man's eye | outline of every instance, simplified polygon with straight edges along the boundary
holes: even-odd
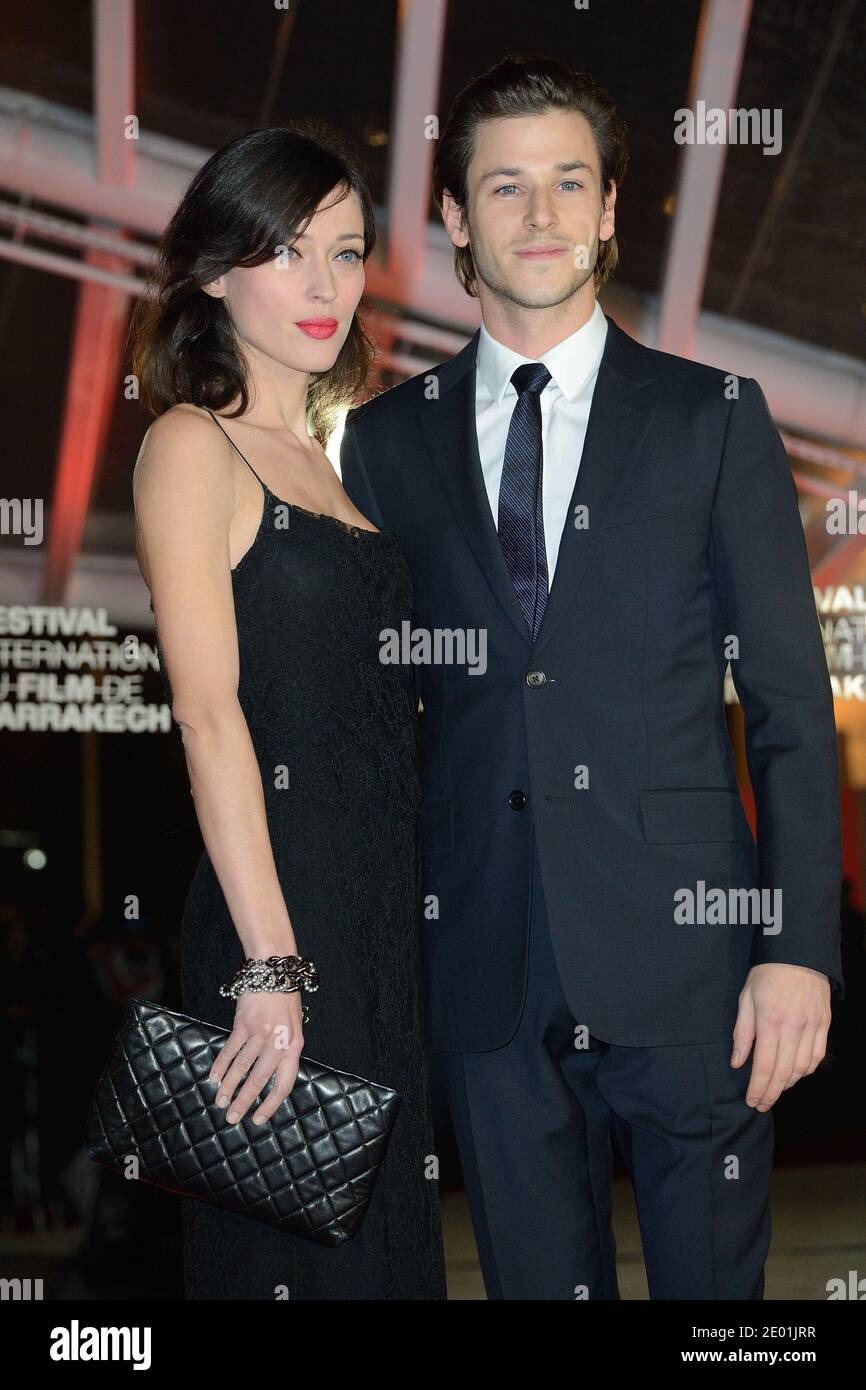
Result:
[[[569,187],[579,189],[583,189],[583,184],[574,180],[565,180],[561,186],[565,187]]]
[[[518,185],[511,184],[513,185],[505,185],[498,188],[495,191],[497,194],[511,189],[516,189]]]

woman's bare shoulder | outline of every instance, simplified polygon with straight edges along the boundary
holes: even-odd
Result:
[[[142,440],[133,474],[133,492],[136,499],[153,488],[168,489],[172,495],[189,497],[199,492],[211,492],[214,488],[234,491],[230,442],[204,408],[181,402],[173,406],[150,424]]]

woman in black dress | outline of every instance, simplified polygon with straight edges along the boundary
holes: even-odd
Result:
[[[227,1299],[443,1299],[445,1292],[441,1229],[422,1035],[416,908],[416,814],[420,797],[411,670],[380,661],[380,634],[411,616],[410,576],[395,537],[355,511],[323,449],[339,406],[350,403],[364,384],[371,348],[356,314],[374,236],[373,211],[363,177],[331,131],[307,128],[251,131],[216,153],[195,176],[162,239],[154,294],[135,314],[133,367],[145,402],[157,417],[143,440],[134,479],[138,559],[152,596],[163,675],[183,743],[204,849],[187,897],[182,926],[182,1011],[232,1030],[213,1070],[230,1124],[268,1118],[293,1087],[300,1052],[397,1089],[403,1097],[389,1148],[359,1233],[334,1250],[191,1199],[183,1203],[186,1296]],[[218,994],[241,958],[298,955],[314,962],[321,980],[302,1028],[300,993],[244,992],[234,1002]],[[260,1105],[255,1100],[273,1076],[275,1085]]]

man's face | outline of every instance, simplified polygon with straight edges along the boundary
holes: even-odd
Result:
[[[540,115],[509,117],[484,122],[477,128],[468,174],[468,206],[462,213],[448,193],[443,200],[443,214],[453,245],[470,244],[483,303],[485,286],[492,295],[525,308],[547,308],[565,302],[592,278],[599,243],[613,236],[615,189],[602,201],[599,158],[589,124],[583,114],[556,110]]]

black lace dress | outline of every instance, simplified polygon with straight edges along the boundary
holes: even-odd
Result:
[[[183,1203],[184,1264],[187,1298],[372,1300],[446,1298],[443,1249],[422,1032],[416,905],[416,816],[420,795],[410,668],[380,662],[380,631],[399,626],[411,613],[411,580],[394,535],[370,531],[280,501],[264,484],[263,517],[255,540],[232,573],[240,660],[239,696],[261,770],[273,854],[300,953],[314,961],[322,980],[317,993],[305,996],[311,1017],[304,1029],[304,1054],[398,1089],[404,1097],[376,1187],[358,1234],[336,1249],[322,1247],[193,1199]],[[182,929],[182,1011],[230,1029],[235,1003],[219,995],[218,986],[233,975],[242,948],[207,852],[200,859],[186,900]]]

